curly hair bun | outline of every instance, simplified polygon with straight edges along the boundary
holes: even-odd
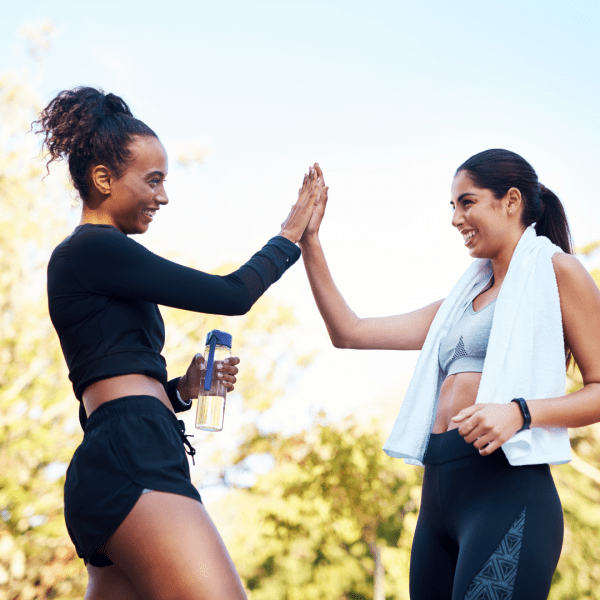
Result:
[[[119,177],[131,158],[128,148],[134,136],[157,136],[148,126],[134,117],[125,101],[117,95],[111,93],[105,94],[103,90],[90,87],[79,87],[60,92],[46,107],[32,126],[44,137],[43,143],[50,157],[47,165],[56,160],[68,159],[69,170],[73,184],[85,202],[89,189],[87,178],[89,169],[92,164],[105,164]]]

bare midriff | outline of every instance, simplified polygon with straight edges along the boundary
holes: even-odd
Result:
[[[172,412],[174,412],[164,387],[158,380],[142,374],[129,374],[109,378],[93,383],[84,390],[82,399],[85,410],[88,417],[102,404],[106,402],[127,396],[142,395],[146,395],[155,397],[159,400]]]
[[[464,409],[475,404],[481,378],[481,373],[473,372],[465,372],[447,376],[441,387],[437,411],[432,431],[432,433],[442,433],[459,427],[462,423],[454,423],[451,419]]]

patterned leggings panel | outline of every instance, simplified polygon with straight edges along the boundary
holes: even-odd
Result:
[[[563,517],[560,503],[548,465],[510,466],[501,449],[483,458],[473,446],[466,443],[455,430],[432,436],[426,457],[421,508],[411,555],[410,591],[412,600],[545,600],[549,593],[552,577],[560,556],[563,534]]]

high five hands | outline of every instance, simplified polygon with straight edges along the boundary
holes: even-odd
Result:
[[[327,189],[324,185],[323,174],[317,163],[309,169],[309,173],[305,175],[302,186],[299,191],[298,200],[293,206],[287,218],[282,224],[282,228],[279,235],[285,237],[294,243],[300,242],[307,229],[315,230],[317,231],[323,216],[324,208],[327,198]],[[317,211],[317,207],[320,207],[321,218],[314,216]]]

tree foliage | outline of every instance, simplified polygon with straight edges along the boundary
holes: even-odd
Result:
[[[78,424],[76,407],[59,344],[48,317],[45,296],[45,266],[52,248],[64,234],[66,223],[56,215],[68,213],[69,200],[61,184],[41,182],[46,171],[34,141],[25,135],[40,105],[25,74],[9,73],[0,76],[0,457],[0,599],[41,597],[68,598],[82,594],[86,575],[74,560],[74,550],[65,530],[62,507],[62,483],[66,465],[81,437]]]
[[[243,521],[231,549],[234,560],[254,600],[279,600],[364,599],[373,597],[376,580],[376,562],[380,560],[386,573],[386,588],[381,598],[406,598],[410,548],[419,504],[421,472],[383,454],[380,433],[374,425],[363,429],[350,420],[338,425],[317,424],[314,428],[290,437],[257,435],[245,444],[240,458],[242,462],[250,455],[268,453],[274,457],[276,466],[269,474],[260,478],[257,484],[240,496],[235,504],[245,507]]]

